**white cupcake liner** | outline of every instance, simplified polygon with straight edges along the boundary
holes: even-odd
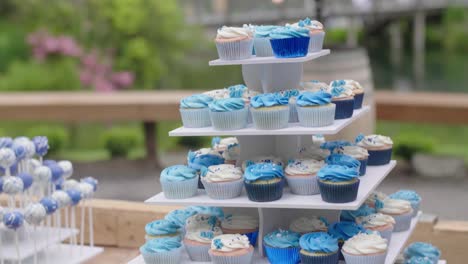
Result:
[[[220,59],[225,60],[233,60],[246,59],[252,57],[253,43],[253,38],[238,41],[228,42],[216,42],[217,51]]]
[[[310,34],[309,50],[309,53],[321,51],[322,50],[325,36],[325,32],[320,32],[322,33],[318,33]]]
[[[252,263],[253,254],[253,250],[248,253],[244,255],[236,256],[220,256],[214,255],[210,253],[211,259],[214,264],[248,264]]]
[[[248,114],[248,109],[246,108],[228,112],[216,112],[210,111],[210,115],[212,122],[213,127],[218,130],[235,130],[243,128],[247,126]]]
[[[346,264],[385,264],[385,263],[387,252],[381,253],[382,254],[370,255],[354,255],[348,254],[343,250],[341,250],[342,253],[344,257]]]
[[[395,219],[395,223],[393,232],[400,232],[408,230],[410,228],[411,222],[413,216],[413,212],[409,212],[401,215],[390,215]]]
[[[286,176],[286,179],[292,193],[299,195],[311,195],[318,194],[321,192],[320,191],[317,180],[317,176],[302,176],[296,177]]]
[[[209,113],[210,112],[208,107],[204,108],[196,109],[188,109],[180,108],[180,112],[182,120],[183,126],[189,128],[196,128],[207,127],[211,126],[211,121]]]
[[[301,126],[308,127],[316,127],[327,126],[333,124],[335,115],[336,105],[334,104],[329,104],[327,105],[311,107],[305,107],[297,106],[298,118]]]
[[[198,186],[198,180],[199,176],[189,180],[184,181],[176,182],[161,181],[161,184],[164,195],[167,199],[183,199],[192,197],[196,195],[197,194]]]
[[[270,41],[270,38],[254,38],[253,43],[255,51],[256,56],[259,57],[265,57],[274,56]]]
[[[198,245],[184,244],[186,249],[189,256],[192,261],[209,262],[211,261],[211,258],[208,252],[211,246],[211,243],[204,245]]]
[[[289,106],[289,123],[297,123],[298,121],[298,113],[296,108],[297,108],[295,103],[290,103]]]
[[[251,108],[251,111],[254,125],[256,129],[262,129],[267,130],[284,128],[288,126],[289,116],[289,106],[283,107],[271,110],[272,109],[266,109],[258,108],[260,109]]]
[[[179,264],[181,261],[182,251],[182,247],[181,247],[168,252],[163,252],[147,253],[140,249],[140,253],[141,253],[146,264]]]
[[[240,196],[242,189],[244,185],[243,180],[241,179],[235,181],[218,183],[209,182],[205,181],[202,177],[202,182],[204,186],[208,196],[213,199],[221,200],[222,199],[231,199]]]

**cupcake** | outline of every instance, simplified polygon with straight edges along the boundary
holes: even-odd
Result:
[[[357,146],[343,146],[338,148],[337,149],[336,147],[335,152],[342,154],[344,154],[350,156],[355,159],[357,159],[360,163],[360,169],[359,167],[360,172],[360,176],[366,175],[366,171],[369,154],[367,150],[364,148]]]
[[[320,146],[322,149],[326,149],[331,153],[332,153],[336,150],[334,149],[340,148],[344,146],[351,146],[353,145],[351,142],[343,140],[337,140],[333,141],[327,141],[321,144]]]
[[[320,193],[320,192],[317,180],[317,172],[326,164],[322,161],[319,161],[311,159],[298,159],[294,160],[290,160],[288,164],[285,169],[285,176],[292,193],[300,195],[311,195]]]
[[[288,122],[291,123],[297,123],[298,121],[298,115],[296,107],[296,99],[299,94],[299,90],[295,89],[290,89],[292,90],[287,90],[279,92],[278,91],[279,94],[288,98],[289,110],[289,118]]]
[[[235,130],[240,129],[246,127],[247,123],[248,115],[248,109],[245,105],[244,101],[240,98],[228,98],[226,99],[221,99],[213,101],[209,104],[210,114],[211,119],[213,127],[218,130]]]
[[[284,164],[281,158],[272,156],[260,156],[262,157],[258,157],[251,160],[246,160],[242,163],[242,167],[243,171],[245,171],[247,167],[254,164],[263,163],[270,163],[275,164],[283,168]]]
[[[219,57],[222,60],[234,60],[247,59],[252,56],[253,44],[253,33],[251,29],[247,27],[229,27],[223,26],[222,28],[218,29],[217,34],[215,41]]]
[[[307,233],[320,232],[327,232],[328,230],[328,224],[327,220],[323,217],[311,216],[313,217],[301,217],[296,219],[292,221],[289,227],[291,231],[298,233],[302,235]]]
[[[427,257],[411,257],[411,258],[403,260],[403,264],[433,264],[435,263],[434,261]]]
[[[235,166],[230,164],[223,164],[219,165],[215,165],[208,167],[208,169],[203,171],[201,180],[204,186],[208,196],[213,199],[231,199],[240,196],[243,186],[243,174],[241,168]]]
[[[399,232],[408,230],[410,228],[413,210],[409,201],[403,200],[399,200],[395,199],[387,198],[379,204],[377,204],[377,212],[392,216],[395,220],[395,223],[393,232]]]
[[[300,239],[300,256],[302,264],[337,264],[339,260],[339,250],[338,243],[337,239],[333,237],[325,232],[316,232],[314,233],[310,233],[303,235]]]
[[[306,81],[301,83],[301,87],[303,91],[313,92],[317,92],[322,91],[326,92],[329,90],[329,86],[327,83],[321,82],[318,80],[313,80],[309,81]]]
[[[245,105],[248,109],[250,109],[250,102],[253,97],[261,93],[248,89],[246,85],[240,84],[238,85],[231,86],[226,89],[228,89],[230,98],[240,98],[244,101]],[[252,123],[252,119],[250,111],[249,110],[248,118],[248,123]]]
[[[140,252],[146,264],[157,264],[161,263],[170,264],[179,264],[181,261],[182,249],[182,245],[179,237],[175,237],[171,238],[164,238],[153,240],[147,241],[144,245],[140,247]]]
[[[411,244],[404,250],[404,256],[406,260],[408,260],[414,258],[422,258],[429,259],[431,264],[437,264],[441,255],[441,253],[439,249],[431,244],[427,243],[419,242],[415,242]],[[420,262],[423,263],[427,263],[425,262]],[[416,261],[414,264],[417,263]]]
[[[368,165],[374,166],[377,165],[384,165],[389,163],[391,159],[392,154],[393,142],[390,137],[379,135],[371,135],[365,136],[361,134],[356,138],[356,144],[361,147],[367,149],[369,154],[368,161]]]
[[[251,245],[254,246],[256,245],[258,235],[259,227],[259,222],[257,218],[247,215],[228,215],[221,223],[221,227],[224,234],[239,234],[247,236]]]
[[[258,163],[247,167],[244,176],[244,182],[247,193],[249,200],[257,202],[265,202],[279,200],[282,196],[284,184],[284,173],[282,167],[272,163]]]
[[[278,93],[269,93],[258,95],[252,98],[251,103],[251,109],[252,117],[255,128],[260,129],[279,129],[284,128],[288,126],[289,114],[288,98]]]
[[[342,260],[344,259],[342,254],[341,253],[341,249],[344,243],[349,239],[357,234],[366,232],[365,228],[361,225],[357,224],[353,222],[341,221],[343,222],[338,222],[331,224],[328,228],[328,233],[332,236],[338,240],[338,245],[340,250],[339,254],[339,258]]]
[[[206,212],[202,213],[198,213],[186,219],[185,226],[186,231],[194,231],[203,229],[204,230],[213,230],[220,227],[220,219],[215,215],[209,214]]]
[[[224,234],[215,237],[212,241],[210,251],[209,249],[209,254],[211,257],[213,263],[218,264],[238,264],[251,263],[252,261],[254,250],[253,246],[249,244],[249,240],[246,235],[236,234]]]
[[[230,93],[228,89],[224,88],[220,89],[217,89],[204,92],[203,94],[211,97],[215,100],[230,98],[229,93]]]
[[[362,217],[374,214],[376,213],[376,209],[368,206],[369,205],[363,204],[356,210],[342,210],[340,216],[340,221],[346,221],[355,222],[357,217]]]
[[[210,120],[208,104],[212,102],[213,98],[207,95],[201,94],[196,94],[191,96],[184,98],[180,101],[180,112],[182,120],[183,126],[189,128],[196,128],[207,127],[211,126],[211,120]]]
[[[225,138],[215,137],[212,140],[212,148],[216,150],[221,154],[225,161],[225,164],[229,164],[236,165],[236,164],[240,157],[240,146],[238,141],[236,137],[229,137]]]
[[[300,259],[299,254],[300,249],[299,244],[300,234],[292,231],[278,229],[266,235],[263,239],[263,244],[266,255],[270,263],[285,264],[294,264],[298,263]]]
[[[210,166],[215,165],[224,164],[224,159],[221,154],[217,151],[209,148],[202,148],[196,151],[189,151],[187,157],[187,163],[189,167],[194,169],[200,172],[203,168],[207,168]],[[204,187],[199,177],[198,188],[204,189]]]
[[[300,21],[296,23],[291,25],[291,26],[296,27],[300,27],[305,28],[309,30],[310,40],[308,52],[310,53],[322,51],[325,34],[323,24],[318,21],[314,20],[309,19],[311,18],[307,18],[305,19]]]
[[[334,153],[329,156],[325,159],[325,162],[329,165],[339,165],[344,166],[356,169],[360,174],[360,165],[361,167],[360,161],[350,156],[343,154],[338,154]]]
[[[401,190],[397,192],[390,195],[389,194],[389,198],[396,199],[405,200],[410,202],[413,209],[413,217],[417,215],[419,211],[421,200],[421,196],[420,198],[419,194],[412,190]]]
[[[342,253],[347,264],[385,264],[388,246],[388,241],[379,235],[375,233],[369,234],[361,233],[351,238],[345,242],[342,248]]]
[[[146,234],[144,238],[148,241],[154,239],[158,239],[168,237],[178,237],[180,240],[180,235],[179,228],[180,230],[180,225],[174,223],[174,222],[162,219],[163,220],[157,220],[146,224],[145,229]]]
[[[197,190],[199,177],[199,173],[194,169],[184,165],[174,165],[163,170],[160,175],[160,181],[161,185],[164,195],[167,199],[183,199],[192,197],[197,194]]]
[[[164,219],[173,223],[179,226],[183,234],[185,233],[185,224],[187,219],[192,216],[196,214],[196,212],[192,210],[182,209],[177,209],[168,213],[164,218]]]
[[[296,102],[296,106],[298,114],[298,118],[301,126],[308,127],[318,127],[330,125],[334,122],[335,111],[336,105],[331,103],[331,96],[328,92],[319,91],[317,92],[302,92],[297,98]]]
[[[309,30],[304,28],[284,27],[279,27],[270,32],[270,41],[273,51],[275,57],[280,58],[287,58],[302,57],[307,56],[310,39],[309,34]]]
[[[267,26],[257,26],[255,27],[254,36],[254,45],[255,53],[257,57],[267,57],[274,56],[270,41],[270,33],[274,30],[280,26],[269,25],[265,25]]]
[[[386,199],[387,197],[386,193],[375,191],[369,195],[365,202],[369,207],[376,208],[376,201],[382,201]]]
[[[351,202],[355,200],[357,196],[360,181],[358,177],[358,171],[354,168],[338,165],[327,165],[322,167],[317,174],[319,187],[322,199],[326,202],[335,203],[342,203]]]
[[[353,91],[349,88],[345,86],[331,86],[329,91],[332,95],[332,101],[336,106],[335,115],[335,119],[344,119],[352,117],[354,109],[354,95]]]
[[[354,109],[358,109],[362,108],[362,106],[364,95],[364,90],[362,86],[356,81],[352,80],[335,80],[331,82],[330,86],[344,86],[347,88],[352,90],[354,95]]]
[[[385,215],[380,213],[375,213],[377,214],[373,214],[365,216],[361,216],[356,218],[356,223],[360,224],[365,228],[368,230],[374,231],[378,231],[383,238],[387,239],[388,242],[390,242],[395,223],[395,221],[393,217],[389,215]]]
[[[185,209],[186,210],[194,211],[198,214],[205,214],[217,217],[218,219],[222,219],[224,218],[224,214],[223,209],[219,207],[207,206],[190,206]]]
[[[192,261],[199,261],[203,262],[212,261],[208,252],[211,246],[211,243],[214,237],[222,234],[220,227],[215,227],[211,229],[204,229],[202,228],[194,230],[187,230],[183,242],[189,256]]]

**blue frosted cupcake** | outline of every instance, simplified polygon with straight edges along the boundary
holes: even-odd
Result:
[[[392,138],[380,135],[371,135],[365,136],[361,134],[356,138],[356,144],[361,147],[366,148],[369,154],[368,161],[368,165],[371,166],[384,165],[389,163],[391,159],[392,155],[393,143]]]
[[[238,141],[236,137],[229,137],[223,138],[217,137],[213,137],[212,140],[212,148],[217,151],[221,154],[225,161],[224,162],[225,164],[229,164],[236,165],[240,157],[240,146]]]
[[[228,164],[222,164],[220,165],[215,165],[208,167],[208,169],[203,171],[201,180],[204,186],[208,196],[213,199],[231,199],[240,196],[244,185],[243,180],[243,176],[242,169],[234,165]]]
[[[356,169],[359,173],[361,164],[358,160],[350,156],[343,154],[339,154],[333,153],[326,158],[325,161],[328,165],[340,165]]]
[[[270,34],[270,41],[273,51],[275,57],[280,58],[286,58],[303,57],[307,55],[310,41],[309,30],[304,28],[284,27],[280,27],[273,30]]]
[[[326,202],[333,203],[345,203],[355,201],[357,196],[360,181],[358,177],[359,177],[359,173],[357,169],[339,165],[327,165],[322,167],[318,173],[317,172],[319,186],[322,199]]]
[[[222,60],[237,60],[250,58],[252,56],[253,46],[253,33],[250,27],[229,27],[223,26],[222,28],[218,29],[217,34],[215,41],[219,57]]]
[[[213,98],[207,95],[203,94],[196,94],[185,98],[180,101],[180,112],[184,128],[185,127],[192,128],[196,128],[207,127],[211,126],[211,122],[209,112],[208,104],[212,102]]]
[[[240,98],[229,98],[225,99],[221,99],[213,101],[209,104],[210,114],[211,119],[213,127],[218,130],[235,130],[240,129],[246,127],[248,118],[248,109],[245,105],[244,101]]]
[[[368,206],[369,205],[363,204],[356,210],[345,210],[341,211],[340,217],[340,221],[344,221],[355,222],[356,220],[356,218],[370,215],[376,213],[376,209]]]
[[[409,260],[415,258],[422,258],[426,260],[429,260],[431,262],[420,262],[423,263],[437,264],[440,258],[441,254],[440,250],[436,247],[431,244],[427,243],[420,242],[416,242],[411,244],[404,250],[404,254],[405,260]],[[412,261],[414,262],[410,262],[408,263],[415,264],[420,264],[419,262],[415,262],[415,260]]]
[[[340,119],[344,119],[352,117],[354,110],[354,94],[352,90],[348,87],[344,86],[334,86],[330,85],[330,91],[329,91],[332,95],[332,101],[336,106],[335,119],[339,120]]]
[[[242,84],[237,84],[239,85],[234,85],[227,88],[229,92],[229,97],[232,98],[240,98],[244,101],[245,105],[249,110],[247,123],[252,123],[252,119],[250,111],[250,102],[252,98],[260,93],[253,90],[246,88],[248,87]]]
[[[330,86],[344,86],[352,91],[354,95],[354,109],[358,109],[362,108],[363,101],[364,97],[364,90],[362,86],[361,86],[359,82],[352,80],[335,80],[331,82]]]
[[[284,167],[284,163],[281,158],[273,156],[260,156],[262,157],[257,157],[251,160],[245,160],[242,164],[242,168],[245,173],[246,169],[248,166],[260,163],[272,163],[277,165],[281,167],[282,168]]]
[[[283,168],[275,164],[269,163],[261,163],[247,166],[244,176],[244,182],[247,193],[249,200],[257,202],[265,202],[278,200],[282,197],[284,184],[284,175]]]
[[[275,29],[279,27],[280,26],[269,25],[265,25],[267,26],[257,26],[255,27],[254,38],[254,45],[255,53],[257,57],[265,57],[274,56],[270,41],[270,33]]]
[[[417,215],[419,211],[421,200],[422,200],[418,193],[412,190],[401,190],[397,192],[390,195],[389,196],[390,198],[395,199],[405,200],[410,202],[413,209],[413,217]]]
[[[170,221],[163,219],[161,220],[157,220],[146,224],[145,229],[146,234],[144,238],[148,241],[153,239],[157,239],[171,237],[177,237],[180,241],[180,234],[179,230],[181,226],[171,221]]]
[[[317,173],[325,164],[324,162],[312,159],[296,159],[289,161],[285,169],[285,176],[289,186],[292,193],[299,195],[311,195],[320,193],[317,177]]]
[[[288,107],[289,100],[288,98],[278,93],[266,93],[268,94],[263,94],[253,97],[251,101],[251,110],[253,121],[255,128],[260,129],[279,129],[284,128],[288,126],[289,116],[289,105]]]
[[[364,148],[357,146],[341,146],[343,147],[336,148],[334,152],[350,156],[355,159],[357,159],[360,163],[359,171],[361,176],[365,175],[367,170],[367,166],[369,154],[367,150]]]
[[[338,240],[339,252],[339,259],[343,260],[344,258],[341,252],[341,249],[344,243],[349,239],[357,234],[366,232],[365,228],[361,225],[357,224],[353,222],[341,221],[343,222],[336,222],[329,226],[328,231],[329,234]]]
[[[293,27],[298,27],[305,28],[309,30],[310,39],[309,48],[308,52],[311,53],[321,51],[323,47],[324,37],[325,39],[325,33],[324,29],[323,24],[318,21],[314,20],[309,19],[311,18],[307,18],[305,19],[300,21],[296,23],[291,25]]]
[[[288,98],[289,108],[289,123],[297,123],[298,121],[298,115],[296,107],[296,101],[297,97],[299,94],[299,90],[295,89],[290,89],[292,90],[287,90],[279,92],[278,93]]]
[[[332,153],[336,150],[334,149],[340,148],[344,146],[351,146],[353,145],[351,142],[343,140],[337,140],[333,141],[329,141],[325,142],[320,145],[320,148],[328,150],[331,154]]]
[[[140,251],[146,264],[157,264],[161,263],[170,264],[179,264],[181,260],[182,252],[182,245],[179,238],[175,237],[173,238],[164,238],[153,240],[147,241],[144,245],[140,247]]]
[[[176,165],[164,169],[160,175],[160,181],[164,195],[168,199],[183,199],[195,196],[197,192],[198,187],[199,173],[195,169],[188,167],[184,165]]]
[[[300,258],[299,253],[300,249],[299,244],[300,234],[292,231],[279,229],[268,234],[263,238],[263,244],[266,255],[270,263],[275,264],[294,264],[299,263]]]
[[[202,169],[206,169],[210,166],[224,164],[224,159],[221,154],[217,151],[209,148],[203,148],[196,151],[189,151],[187,158],[187,163],[189,167],[201,172]],[[201,181],[201,178],[199,178],[198,188],[205,189]]]
[[[185,209],[177,209],[168,213],[164,218],[164,219],[173,223],[179,226],[182,233],[183,234],[185,234],[185,224],[187,219],[192,216],[198,213],[194,212],[196,211]]]
[[[299,243],[301,248],[300,252],[301,264],[337,264],[339,257],[339,250],[338,243],[337,239],[333,237],[325,232],[316,232],[303,235],[300,239]]]
[[[296,102],[296,106],[298,114],[298,118],[301,126],[308,127],[318,127],[330,125],[334,122],[335,111],[336,105],[331,103],[331,94],[321,91],[316,92],[302,92],[297,98]]]
[[[252,261],[254,250],[253,246],[249,243],[249,239],[245,235],[237,234],[224,234],[215,237],[211,244],[211,249],[209,250],[209,254],[213,263],[216,264],[237,264],[252,263]]]

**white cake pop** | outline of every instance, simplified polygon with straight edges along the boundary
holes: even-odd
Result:
[[[93,195],[94,191],[94,187],[90,184],[85,182],[82,182],[78,184],[78,190],[82,193],[82,197],[85,199],[91,198]]]
[[[19,137],[14,139],[13,144],[19,144],[23,145],[26,151],[26,158],[30,159],[31,158],[35,155],[36,151],[35,150],[35,146],[34,144],[29,138],[25,137]]]
[[[22,192],[24,187],[23,181],[18,177],[10,176],[8,176],[4,178],[3,187],[3,192],[9,195],[14,195],[18,194]]]
[[[74,189],[77,190],[78,188],[79,182],[73,179],[68,179],[70,180],[66,180],[63,185],[63,189],[66,190]]]
[[[52,176],[52,173],[49,167],[45,166],[40,166],[36,168],[33,173],[33,177],[36,182],[39,182],[43,184],[49,182]]]
[[[11,167],[15,162],[16,160],[16,156],[13,150],[8,148],[4,148],[0,149],[0,166],[6,169]]]
[[[42,204],[38,203],[31,203],[25,208],[24,215],[25,221],[32,225],[39,225],[46,217],[46,210]]]
[[[71,199],[68,194],[64,191],[60,190],[56,190],[56,191],[52,193],[52,198],[56,200],[58,204],[58,207],[61,208],[71,205]]]
[[[64,179],[67,179],[71,177],[73,173],[73,166],[71,162],[67,160],[63,160],[58,162],[58,166],[62,168],[63,172],[63,175]]]

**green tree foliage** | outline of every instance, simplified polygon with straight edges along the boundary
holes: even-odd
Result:
[[[35,136],[45,136],[48,138],[49,148],[48,154],[54,155],[58,153],[65,148],[69,141],[69,136],[67,130],[62,126],[54,125],[56,126],[37,126],[33,127],[28,131],[27,136],[31,138]]]
[[[433,153],[435,146],[435,144],[432,138],[423,136],[419,133],[414,133],[410,132],[408,133],[402,133],[393,139],[395,143],[394,148],[395,155],[405,160],[410,161],[415,154],[420,153]]]
[[[136,130],[123,127],[115,127],[110,130],[106,131],[103,135],[102,140],[104,146],[109,153],[112,158],[123,157],[127,157],[131,149],[134,148],[142,141],[141,134]]]

